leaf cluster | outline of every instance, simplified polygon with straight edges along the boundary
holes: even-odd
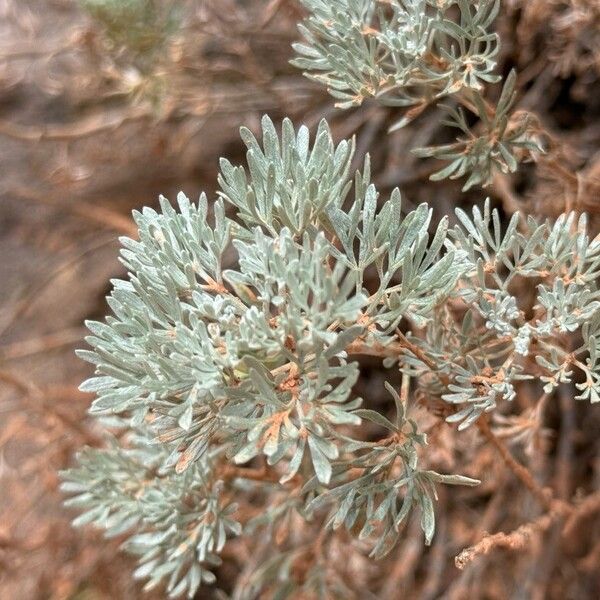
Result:
[[[411,512],[417,509],[427,544],[434,533],[435,484],[477,484],[470,478],[436,473],[426,467],[426,438],[410,415],[408,403],[390,388],[397,416],[364,407],[354,391],[361,355],[377,356],[417,382],[423,396],[447,403],[451,421],[463,428],[514,394],[513,381],[534,376],[550,389],[571,378],[573,366],[585,374],[581,398],[599,399],[598,354],[600,245],[587,237],[584,218],[564,217],[553,224],[513,218],[504,232],[497,211],[457,212],[458,224],[451,230],[447,218],[434,227],[426,204],[404,215],[398,190],[382,203],[369,177],[369,160],[351,179],[352,141],[334,144],[327,124],[322,122],[312,145],[306,128],[284,121],[280,135],[266,116],[262,123],[262,143],[244,129],[248,168],[221,161],[219,198],[210,204],[204,194],[196,205],[180,194],[177,210],[162,198],[160,212],[147,208],[135,215],[140,239],[124,238],[121,259],[128,271],[128,279],[116,281],[108,302],[113,313],[103,322],[88,322],[90,349],[79,353],[96,371],[81,389],[97,394],[90,411],[110,430],[116,418],[121,430],[108,450],[86,449],[78,466],[64,475],[73,504],[85,512],[80,523],[92,522],[113,534],[130,533],[126,547],[141,557],[140,576],[150,576],[150,586],[165,578],[171,595],[193,594],[200,583],[213,581],[209,570],[227,537],[245,532],[231,498],[241,501],[253,489],[288,492],[287,505],[266,505],[261,522],[272,530],[292,512],[302,519],[322,522],[322,530],[343,527],[372,546],[372,556],[381,557],[394,547]],[[536,280],[538,292],[532,307],[524,305],[511,288],[518,277]],[[286,598],[318,573],[310,571],[298,584],[286,582],[279,597]],[[575,331],[581,334],[581,347],[567,348],[562,339]],[[407,322],[416,334],[406,337],[397,328]],[[364,434],[374,427],[380,436],[372,440]]]
[[[514,72],[508,77],[496,106],[487,105],[484,96],[485,86],[502,80],[494,73],[500,38],[493,30],[493,23],[499,11],[500,1],[434,0],[302,0],[310,14],[299,27],[305,41],[294,45],[298,57],[291,61],[310,78],[324,85],[342,108],[358,106],[370,98],[383,105],[404,108],[404,115],[390,130],[404,126],[418,116],[428,107],[452,96],[453,103],[445,107],[451,118],[444,123],[460,130],[463,135],[455,143],[415,149],[416,155],[433,158],[449,163],[432,175],[432,179],[467,177],[464,190],[476,185],[488,186],[496,172],[514,172],[518,164],[543,150],[536,121],[527,113],[513,113],[515,77]],[[477,119],[478,126],[474,131],[463,107]]]

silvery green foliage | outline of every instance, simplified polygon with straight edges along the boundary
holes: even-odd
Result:
[[[478,481],[466,477],[454,475],[441,475],[432,471],[418,470],[417,447],[426,445],[426,437],[418,432],[417,424],[406,416],[406,409],[397,393],[388,384],[388,389],[394,398],[396,409],[396,419],[392,422],[376,411],[361,408],[355,412],[362,418],[372,421],[388,432],[388,436],[377,442],[353,442],[351,448],[354,452],[354,458],[346,464],[340,465],[335,470],[332,489],[317,496],[308,506],[309,513],[322,506],[334,504],[325,526],[335,529],[343,525],[350,531],[360,522],[359,539],[371,539],[375,536],[377,541],[370,555],[380,559],[396,545],[400,532],[400,527],[415,503],[421,507],[421,524],[427,545],[431,542],[435,528],[433,501],[437,499],[434,483],[477,485]],[[362,470],[363,475],[346,483],[348,467]],[[398,462],[400,469],[395,469]],[[398,494],[403,489],[403,495]]]
[[[381,451],[364,447],[347,435],[373,412],[360,410],[361,400],[351,393],[360,370],[347,351],[354,344],[383,347],[392,341],[394,329],[404,315],[422,324],[453,290],[466,265],[464,251],[447,248],[447,221],[443,219],[430,239],[431,211],[424,205],[403,218],[398,191],[377,209],[378,193],[369,181],[369,166],[355,175],[354,198],[348,211],[344,207],[352,181],[349,174],[354,144],[344,141],[335,147],[326,123],[321,123],[312,146],[305,126],[296,130],[286,119],[279,138],[270,119],[264,118],[262,145],[244,129],[249,171],[222,161],[220,198],[210,208],[204,195],[196,205],[180,194],[177,211],[163,198],[160,213],[148,208],[134,215],[139,228],[139,240],[123,239],[122,261],[129,271],[128,280],[116,281],[108,301],[113,313],[104,323],[89,322],[91,350],[80,351],[80,356],[96,365],[96,374],[81,387],[97,395],[90,412],[102,418],[119,414],[156,443],[130,448],[126,441],[108,451],[88,450],[78,468],[66,474],[66,489],[77,494],[74,503],[87,510],[85,520],[112,530],[142,529],[143,535],[134,534],[127,547],[142,555],[140,574],[168,578],[171,593],[193,592],[199,581],[211,579],[203,564],[210,564],[228,532],[238,533],[221,491],[231,483],[219,474],[226,462],[243,463],[263,454],[284,485],[299,475],[313,481],[310,499],[342,483],[353,460],[365,466],[409,455],[403,444]],[[429,539],[433,521],[431,495],[430,476],[421,472],[411,454],[403,484],[409,491],[404,507],[420,506]],[[190,514],[182,507],[166,517],[168,502],[181,503],[186,489],[198,490]],[[198,511],[204,502],[224,518],[217,535],[214,518],[208,527]],[[374,268],[380,284],[370,295],[365,288],[365,270]],[[128,503],[130,485],[134,496],[142,485],[145,513]],[[236,223],[225,215],[225,202],[236,209]],[[144,539],[160,548],[145,555]],[[187,567],[194,551],[201,567]],[[387,495],[402,491],[395,480]]]
[[[139,228],[139,240],[123,238],[122,260],[129,278],[116,281],[108,302],[113,313],[103,322],[88,322],[90,349],[79,352],[97,371],[80,389],[97,394],[90,411],[109,429],[118,424],[118,435],[107,450],[87,449],[80,457],[79,466],[64,474],[66,491],[74,496],[71,503],[85,512],[79,523],[93,523],[113,534],[130,534],[124,547],[140,556],[139,577],[149,577],[151,587],[164,579],[170,595],[194,594],[200,583],[214,580],[210,571],[227,536],[242,534],[231,498],[241,503],[251,494],[285,493],[285,502],[266,506],[261,516],[244,525],[246,533],[264,525],[270,532],[291,513],[329,529],[344,527],[371,545],[374,558],[384,556],[397,542],[407,518],[416,507],[428,543],[434,532],[435,483],[474,485],[472,478],[434,473],[416,459],[427,440],[408,413],[408,407],[390,387],[396,406],[396,418],[364,407],[352,390],[360,372],[355,356],[375,354],[398,366],[428,398],[442,398],[451,407],[449,419],[465,427],[499,402],[512,399],[514,381],[530,375],[544,380],[548,390],[571,377],[573,367],[582,370],[588,382],[579,383],[583,398],[598,399],[598,271],[600,267],[600,243],[587,239],[584,221],[564,216],[554,224],[519,223],[516,216],[502,233],[498,214],[487,208],[471,218],[458,211],[459,225],[450,231],[447,218],[434,227],[426,204],[404,215],[398,190],[382,201],[370,181],[369,162],[351,180],[352,141],[335,145],[324,121],[311,145],[307,129],[285,120],[279,136],[271,120],[263,118],[261,143],[245,129],[248,170],[222,161],[219,198],[210,205],[203,194],[196,205],[180,194],[177,210],[162,198],[160,212],[147,208],[134,216]],[[314,565],[302,583],[286,578],[296,555],[293,547],[264,567],[252,587],[275,577],[281,598],[326,587],[322,566]],[[515,278],[539,281],[537,302],[529,315],[510,287]],[[556,335],[581,331],[582,348],[565,351]],[[267,465],[269,478],[244,477],[250,460]],[[402,318],[422,334],[407,343],[397,329]],[[365,441],[364,426],[368,420],[382,431],[378,441]],[[226,214],[226,206],[233,208],[234,221]]]
[[[138,430],[128,435],[127,444],[114,440],[106,450],[85,449],[78,457],[79,465],[64,475],[66,480],[62,485],[63,491],[75,495],[66,504],[84,511],[73,523],[77,526],[93,524],[106,530],[107,538],[134,532],[123,545],[126,550],[139,557],[140,565],[134,574],[136,578],[148,579],[145,590],[152,589],[165,579],[169,597],[176,597],[186,593],[191,598],[201,583],[214,583],[215,577],[210,569],[221,564],[217,553],[222,550],[228,534],[238,535],[242,528],[232,517],[237,505],[222,500],[223,483],[215,477],[215,452],[207,454],[180,476],[165,465],[165,448],[155,444],[143,433]]]
[[[502,233],[497,210],[491,211],[488,201],[482,214],[476,207],[471,218],[459,208],[456,213],[460,223],[451,233],[454,249],[466,251],[470,265],[455,293],[460,300],[461,316],[458,322],[447,305],[440,306],[437,318],[430,321],[425,340],[413,340],[428,356],[438,358],[443,366],[435,374],[415,356],[410,372],[430,374],[419,381],[425,391],[441,395],[445,400],[458,408],[447,420],[459,423],[460,430],[475,421],[481,414],[494,409],[498,402],[512,400],[515,394],[513,383],[521,379],[534,377],[544,383],[544,392],[549,393],[559,384],[574,381],[581,392],[577,399],[600,400],[597,339],[600,320],[600,292],[598,288],[598,276],[600,272],[600,241],[590,240],[586,232],[586,216],[563,215],[554,223],[538,224],[532,217],[523,222],[518,214],[513,216],[506,230]],[[532,301],[515,297],[513,289],[537,289]],[[565,335],[578,333],[570,338],[572,346],[565,348]],[[519,286],[525,279],[532,283]]]
[[[498,11],[499,4],[497,0],[439,2],[435,0],[301,0],[310,13],[300,30],[307,42],[293,45],[300,57],[294,60],[294,65],[306,70],[309,77],[326,85],[331,94],[339,100],[339,106],[346,108],[361,104],[365,98],[373,97],[390,106],[411,106],[420,104],[426,94],[439,98],[464,88],[481,89],[481,81],[497,81],[498,77],[492,74],[498,47],[498,38],[488,30]],[[456,4],[461,15],[454,20],[448,10]]]
[[[298,56],[292,63],[304,70],[308,77],[324,85],[342,108],[357,106],[370,97],[384,105],[406,108],[405,114],[391,129],[404,126],[431,104],[436,104],[444,97],[453,96],[479,118],[481,131],[472,132],[463,113],[449,106],[450,120],[445,123],[461,130],[465,136],[452,144],[414,150],[421,156],[435,157],[450,163],[433,175],[432,179],[467,176],[466,189],[474,185],[486,185],[492,182],[494,171],[513,172],[519,162],[542,149],[532,119],[526,114],[513,115],[515,73],[506,80],[502,95],[496,107],[485,107],[482,95],[486,84],[498,82],[501,78],[494,73],[500,40],[491,28],[499,9],[499,0],[366,0],[302,0],[310,14],[299,27],[305,42],[293,44]]]
[[[493,179],[494,172],[511,173],[518,169],[518,156],[541,151],[539,141],[532,135],[533,119],[530,114],[523,112],[511,120],[511,112],[516,96],[514,89],[516,76],[512,70],[505,83],[493,115],[489,115],[483,99],[479,92],[473,92],[472,97],[482,128],[477,134],[473,133],[468,124],[463,108],[444,107],[449,114],[449,118],[442,123],[460,130],[463,136],[450,144],[415,149],[414,154],[423,157],[434,157],[440,160],[449,161],[448,165],[431,175],[430,180],[440,180],[446,178],[455,179],[468,176],[463,188],[463,192],[476,185],[485,185]]]
[[[263,123],[262,147],[249,130],[241,128],[241,136],[248,149],[247,154],[248,174],[243,166],[233,167],[227,159],[221,159],[221,172],[218,179],[221,187],[220,196],[236,207],[238,218],[242,221],[249,236],[254,227],[258,226],[272,237],[283,227],[287,227],[295,236],[308,228],[322,225],[328,211],[335,207],[339,208],[346,198],[351,185],[350,169],[354,148],[354,140],[344,140],[335,146],[327,125],[323,120],[320,124],[311,148],[308,128],[301,126],[296,133],[290,120],[284,120],[280,139],[271,121],[264,118]],[[245,231],[241,229],[237,235],[244,235]]]
[[[464,252],[449,251],[439,260],[448,225],[443,219],[428,246],[431,211],[423,205],[402,221],[398,191],[377,211],[377,192],[368,180],[368,169],[356,175],[355,200],[347,214],[340,208],[349,187],[348,166],[352,154],[346,141],[335,149],[326,125],[322,122],[313,148],[308,152],[306,127],[295,133],[289,120],[282,125],[286,151],[280,151],[274,127],[267,118],[263,122],[263,153],[248,132],[242,132],[248,146],[249,181],[242,168],[233,169],[224,161],[221,196],[237,208],[242,227],[225,217],[223,199],[214,203],[214,226],[208,225],[206,196],[196,206],[180,195],[178,212],[162,199],[162,215],[148,208],[135,216],[140,229],[140,241],[124,239],[122,260],[130,272],[129,281],[116,281],[109,302],[114,314],[105,324],[90,322],[92,351],[81,351],[80,355],[98,366],[98,375],[82,387],[98,394],[91,408],[93,414],[132,411],[140,421],[150,410],[157,414],[154,425],[163,440],[177,444],[178,472],[198,458],[215,438],[228,438],[235,462],[244,462],[263,452],[272,464],[283,460],[288,466],[284,478],[294,476],[307,449],[321,482],[329,482],[331,461],[339,455],[333,426],[360,422],[354,412],[360,400],[349,400],[358,372],[356,364],[349,361],[344,349],[361,335],[369,344],[389,342],[389,334],[405,313],[421,321],[451,292],[462,269]],[[365,269],[376,265],[381,285],[370,299],[363,287]],[[231,246],[238,252],[238,268],[224,271],[221,258]],[[323,223],[340,240],[343,252],[319,229]],[[367,332],[360,319],[378,326]]]

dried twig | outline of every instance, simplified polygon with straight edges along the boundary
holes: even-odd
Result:
[[[577,530],[581,525],[583,521],[588,520],[595,514],[600,512],[600,490],[588,496],[579,504],[574,507],[568,519],[565,524],[562,532],[563,536],[568,538],[575,534]]]
[[[132,219],[108,208],[96,205],[93,205],[88,202],[84,203],[80,203],[76,201],[68,203],[54,198],[51,196],[26,187],[20,186],[20,187],[9,190],[8,195],[26,200],[40,203],[59,208],[69,212],[81,218],[101,225],[106,228],[111,229],[133,238],[137,237],[138,233],[138,229]]]
[[[537,483],[527,468],[516,461],[508,449],[500,439],[492,432],[486,418],[480,418],[477,422],[478,428],[487,440],[498,452],[507,466],[519,479],[541,504],[548,510],[552,510],[554,503],[550,494]]]
[[[46,352],[70,345],[81,340],[87,331],[82,327],[73,327],[61,331],[24,340],[0,347],[0,360],[5,361],[21,359],[32,355]]]
[[[79,140],[102,133],[114,131],[127,123],[148,119],[153,115],[147,108],[133,108],[124,113],[119,113],[111,117],[107,117],[103,115],[97,115],[68,125],[45,125],[40,127],[19,125],[8,121],[0,121],[0,134],[17,140],[29,142],[52,141],[68,141]]]
[[[522,525],[514,531],[507,534],[502,532],[491,535],[487,535],[475,545],[465,549],[456,556],[455,560],[456,568],[463,569],[479,556],[485,555],[495,549],[500,548],[516,551],[527,549],[531,544],[532,538],[545,532],[558,520],[564,515],[561,511],[554,511],[543,515],[537,519],[531,522]]]
[[[23,316],[39,296],[45,289],[49,285],[61,274],[79,262],[86,256],[91,253],[114,242],[114,237],[108,239],[104,238],[96,241],[76,255],[62,263],[56,268],[48,272],[46,276],[32,285],[26,294],[20,299],[12,310],[9,316],[0,326],[0,335],[3,335],[19,318]]]

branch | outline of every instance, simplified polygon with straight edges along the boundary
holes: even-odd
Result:
[[[503,532],[485,536],[478,543],[463,550],[455,557],[455,564],[458,569],[462,570],[472,562],[476,557],[485,555],[497,548],[502,548],[514,551],[527,549],[530,545],[534,536],[542,534],[546,531],[558,520],[564,515],[560,510],[556,510],[543,515],[537,519],[531,522],[523,524],[515,530],[507,534]]]
[[[49,334],[15,342],[11,344],[0,346],[0,361],[5,361],[21,359],[33,355],[57,349],[81,341],[87,331],[82,327],[73,327]]]
[[[40,127],[19,125],[8,121],[0,121],[0,134],[17,140],[30,142],[51,141],[72,141],[115,130],[127,123],[150,118],[152,114],[148,108],[136,108],[127,113],[108,118],[101,116],[94,116],[72,124],[62,125],[48,125]]]
[[[587,496],[579,505],[574,507],[563,529],[562,535],[567,538],[573,536],[583,521],[590,518],[596,513],[600,512],[600,490]]]
[[[131,218],[123,215],[113,210],[104,207],[93,205],[89,203],[80,203],[76,201],[67,203],[62,201],[57,200],[41,192],[24,187],[17,187],[19,188],[9,190],[8,194],[12,196],[66,210],[79,217],[99,224],[106,228],[111,229],[128,236],[132,238],[137,238],[138,234],[138,228]]]
[[[511,453],[505,445],[491,430],[486,418],[484,417],[477,420],[477,425],[480,431],[484,436],[496,449],[502,458],[506,465],[546,509],[550,511],[554,510],[556,504],[551,495],[538,484],[528,469],[515,460]]]
[[[252,481],[267,483],[280,484],[280,475],[273,471],[267,469],[265,465],[260,468],[246,468],[228,463],[224,465],[220,476],[227,480],[236,479],[244,479]],[[299,485],[302,481],[298,474],[286,483],[293,486]]]

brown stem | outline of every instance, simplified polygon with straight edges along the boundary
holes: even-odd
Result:
[[[503,548],[515,551],[527,549],[531,546],[532,538],[536,535],[540,535],[549,529],[563,515],[558,511],[553,511],[543,515],[534,521],[522,525],[515,530],[509,533],[499,532],[495,534],[485,536],[475,545],[461,551],[455,559],[455,563],[458,569],[463,569],[477,557],[484,555],[497,548]]]
[[[47,395],[49,390],[43,390],[33,383],[20,377],[9,371],[4,370],[0,370],[0,381],[5,383],[20,393],[23,402],[29,409],[39,414],[51,414],[61,421],[67,428],[80,434],[81,436],[89,446],[98,447],[103,444],[103,439],[86,427],[85,423],[70,413],[66,413],[60,409],[60,403],[48,401]]]
[[[592,493],[588,496],[578,505],[574,507],[563,529],[563,536],[567,538],[573,536],[584,522],[589,519],[596,513],[600,512],[600,491]]]
[[[260,482],[279,484],[280,476],[276,473],[267,469],[264,465],[259,468],[246,468],[228,463],[223,466],[221,474],[222,478],[229,480],[237,478]],[[301,482],[301,478],[297,475],[288,482],[292,487],[297,485]]]
[[[543,156],[541,160],[548,169],[557,173],[566,180],[570,182],[571,184],[576,185],[578,184],[578,180],[577,175],[564,165],[564,163],[555,155],[547,155]],[[550,135],[545,130],[544,132],[545,134]]]
[[[241,467],[231,464],[225,464],[220,475],[225,479],[230,479],[241,478],[254,481],[277,483],[279,480],[275,473],[268,471],[264,466],[260,468],[247,468]]]
[[[117,114],[110,117],[103,115],[97,115],[73,124],[61,125],[45,125],[40,127],[19,125],[6,121],[0,121],[0,135],[19,140],[29,142],[52,141],[65,141],[78,140],[102,133],[114,131],[126,123],[150,118],[153,114],[146,109],[140,108],[121,114]]]
[[[486,418],[482,417],[477,422],[477,426],[489,443],[493,445],[500,455],[507,466],[546,509],[551,510],[554,508],[555,504],[551,496],[537,483],[528,469],[515,460],[511,453],[501,440],[492,432]]]
[[[85,328],[79,327],[73,327],[56,332],[13,343],[5,346],[0,346],[0,361],[8,361],[20,359],[33,355],[46,352],[67,346],[82,340],[86,332]]]
[[[70,212],[80,218],[99,224],[104,227],[118,232],[133,238],[137,238],[138,234],[138,228],[134,221],[128,216],[122,215],[115,211],[105,207],[93,205],[89,203],[65,202],[54,198],[46,193],[25,187],[19,187],[14,189],[9,190],[9,195],[28,201],[44,204]]]
[[[398,356],[403,352],[404,348],[403,346],[397,343],[392,343],[385,345],[378,343],[369,345],[360,340],[356,340],[347,346],[346,351],[348,354],[380,357],[385,358],[383,357]]]

